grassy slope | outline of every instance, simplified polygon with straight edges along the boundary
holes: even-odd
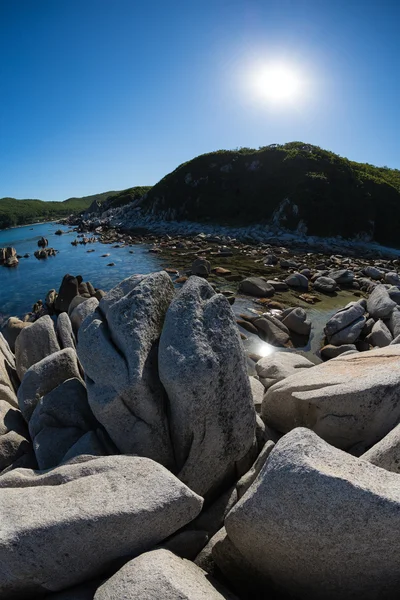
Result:
[[[87,209],[95,199],[100,202],[106,201],[110,197],[116,196],[121,193],[112,191],[80,198],[70,198],[62,202],[47,202],[39,200],[17,200],[13,198],[4,198],[0,199],[0,229],[15,226],[54,219],[67,216],[72,213],[78,213]]]
[[[270,219],[279,205],[287,198],[292,202],[283,210],[286,227],[295,230],[300,220],[305,222],[309,235],[340,235],[349,237],[361,232],[372,233],[375,239],[382,243],[398,245],[397,223],[400,219],[400,171],[354,162],[318,147],[300,142],[293,142],[283,145],[273,145],[256,150],[244,148],[233,151],[222,150],[200,156],[182,165],[165,177],[149,191],[142,204],[144,209],[175,218],[236,224],[259,223]],[[298,210],[293,210],[293,204],[297,205]]]

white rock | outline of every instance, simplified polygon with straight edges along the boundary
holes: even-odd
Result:
[[[171,304],[167,312],[159,346],[159,373],[169,399],[169,424],[179,478],[200,495],[204,495],[221,482],[238,461],[246,455],[254,442],[255,428],[255,413],[244,353],[234,315],[226,298],[216,293],[203,278],[190,277]]]
[[[33,365],[55,352],[60,350],[52,319],[47,314],[37,320],[29,327],[22,329],[15,342],[15,350],[16,368],[18,375],[21,380],[28,369]]]
[[[266,424],[281,432],[287,432],[296,427],[305,426],[315,431],[319,436],[338,448],[349,449],[356,444],[363,443],[365,447],[369,447],[384,437],[400,420],[400,346],[394,345],[386,348],[348,355],[343,355],[305,371],[300,372],[287,378],[271,387],[264,396],[261,415]]]
[[[72,311],[70,315],[70,319],[74,333],[76,336],[81,325],[85,318],[93,314],[99,304],[98,298],[92,297],[87,299],[76,306]]]
[[[265,389],[269,389],[274,384],[296,373],[301,370],[315,366],[313,363],[303,356],[295,353],[283,352],[277,352],[262,358],[256,363],[256,371]]]
[[[111,456],[93,459],[86,462],[72,463],[41,473],[25,469],[17,469],[0,477],[0,501],[2,522],[7,524],[0,539],[0,561],[2,572],[0,583],[0,596],[5,599],[15,597],[36,598],[45,592],[58,591],[103,573],[114,560],[145,552],[191,521],[201,510],[202,500],[162,466],[146,458],[127,456]]]
[[[390,471],[400,474],[400,425],[397,425],[381,440],[371,448],[367,452],[363,454],[361,458],[368,461],[377,466]]]
[[[275,447],[255,483],[229,513],[225,521],[227,534],[234,546],[257,571],[260,587],[271,580],[280,588],[299,599],[310,600],[376,600],[383,598],[397,598],[400,581],[400,556],[398,552],[400,521],[400,486],[399,477],[349,455],[328,445],[312,432],[304,429],[298,429],[283,437]]]

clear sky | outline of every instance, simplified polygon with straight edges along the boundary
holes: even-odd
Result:
[[[58,200],[137,185],[151,185],[180,164],[200,154],[221,148],[254,147],[297,140],[313,143],[357,161],[400,168],[400,0],[146,0],[0,0],[0,196]],[[255,86],[258,71],[271,62],[288,66],[301,84],[301,93],[289,102],[272,102],[258,93]]]

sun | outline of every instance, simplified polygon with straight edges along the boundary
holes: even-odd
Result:
[[[282,64],[273,64],[260,68],[255,77],[255,85],[259,96],[264,99],[273,102],[287,102],[294,101],[300,97],[302,90],[302,85],[300,73],[290,66]]]

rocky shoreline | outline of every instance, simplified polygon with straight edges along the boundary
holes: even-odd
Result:
[[[65,276],[54,302],[54,317],[45,314],[20,329],[11,347],[0,334],[0,504],[6,529],[0,539],[0,597],[102,600],[108,598],[177,598],[302,599],[315,598],[370,600],[397,597],[400,574],[396,551],[397,535],[396,519],[400,509],[400,434],[400,345],[395,342],[380,349],[382,322],[396,327],[400,310],[384,283],[376,283],[369,295],[336,314],[325,327],[332,345],[338,335],[346,340],[363,330],[370,349],[360,352],[355,348],[317,366],[294,351],[277,353],[257,359],[254,376],[249,376],[240,333],[229,299],[215,291],[205,276],[191,275],[178,290],[165,270],[148,275],[128,277],[105,295],[74,276]],[[294,322],[308,329],[307,318],[291,310],[279,318],[257,317],[282,328]],[[202,260],[194,265],[208,271],[207,261]]]

